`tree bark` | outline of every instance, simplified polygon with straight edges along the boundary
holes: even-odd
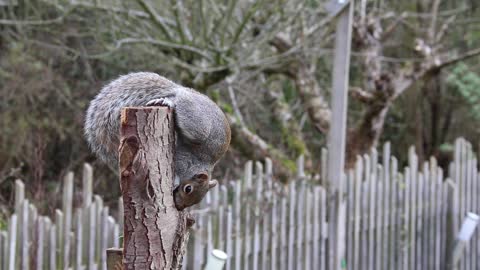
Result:
[[[121,138],[119,150],[119,160],[121,184],[124,203],[124,244],[123,259],[124,269],[180,269],[188,240],[187,221],[187,213],[183,211],[178,211],[175,207],[173,196],[174,162],[175,137],[174,132],[174,121],[171,109],[155,107],[145,108],[126,108],[122,109],[121,126]]]
[[[330,127],[331,115],[331,111],[325,96],[325,92],[318,83],[314,75],[309,69],[306,58],[303,54],[298,54],[297,58],[288,64],[288,68],[286,70],[282,70],[282,73],[293,79],[297,90],[304,107],[314,127],[322,134],[327,134]],[[270,41],[271,45],[276,48],[279,53],[284,53],[292,48],[292,43],[278,35]]]
[[[388,100],[385,102],[380,102],[377,104],[371,104],[363,116],[358,126],[348,132],[346,146],[346,158],[345,167],[349,169],[354,167],[357,157],[358,156],[368,152],[372,147],[375,147],[382,132],[386,116],[391,104]]]

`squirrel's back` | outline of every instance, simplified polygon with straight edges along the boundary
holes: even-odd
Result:
[[[111,82],[103,88],[100,92],[91,102],[87,111],[85,123],[85,134],[88,142],[93,151],[102,159],[107,162],[116,163],[119,141],[120,115],[122,107],[137,106],[144,106],[152,99],[168,97],[174,97],[178,91],[182,91],[183,87],[157,74],[148,72],[140,72],[124,75]]]

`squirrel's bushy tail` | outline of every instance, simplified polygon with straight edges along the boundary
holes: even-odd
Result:
[[[138,106],[144,106],[151,100],[166,97],[174,98],[176,91],[180,86],[169,80],[155,73],[142,72],[124,75],[106,85],[100,92],[91,102],[86,114],[85,125],[85,135],[90,147],[95,154],[104,161],[112,165],[118,162],[119,133],[120,125],[120,117],[121,109],[125,107]]]

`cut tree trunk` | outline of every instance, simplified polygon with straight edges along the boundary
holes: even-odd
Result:
[[[144,108],[126,108],[122,111],[121,124],[121,139],[119,151],[119,159],[121,183],[124,205],[124,244],[123,259],[124,269],[180,269],[188,238],[187,213],[176,209],[173,198],[174,160],[175,139],[173,115],[170,108],[162,107],[148,107]]]

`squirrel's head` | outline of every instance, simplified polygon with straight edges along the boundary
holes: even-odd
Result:
[[[201,201],[209,190],[217,185],[217,180],[209,180],[208,173],[200,173],[195,175],[190,179],[183,181],[181,179],[179,187],[178,185],[173,192],[176,208],[181,211],[182,210],[198,203]]]

